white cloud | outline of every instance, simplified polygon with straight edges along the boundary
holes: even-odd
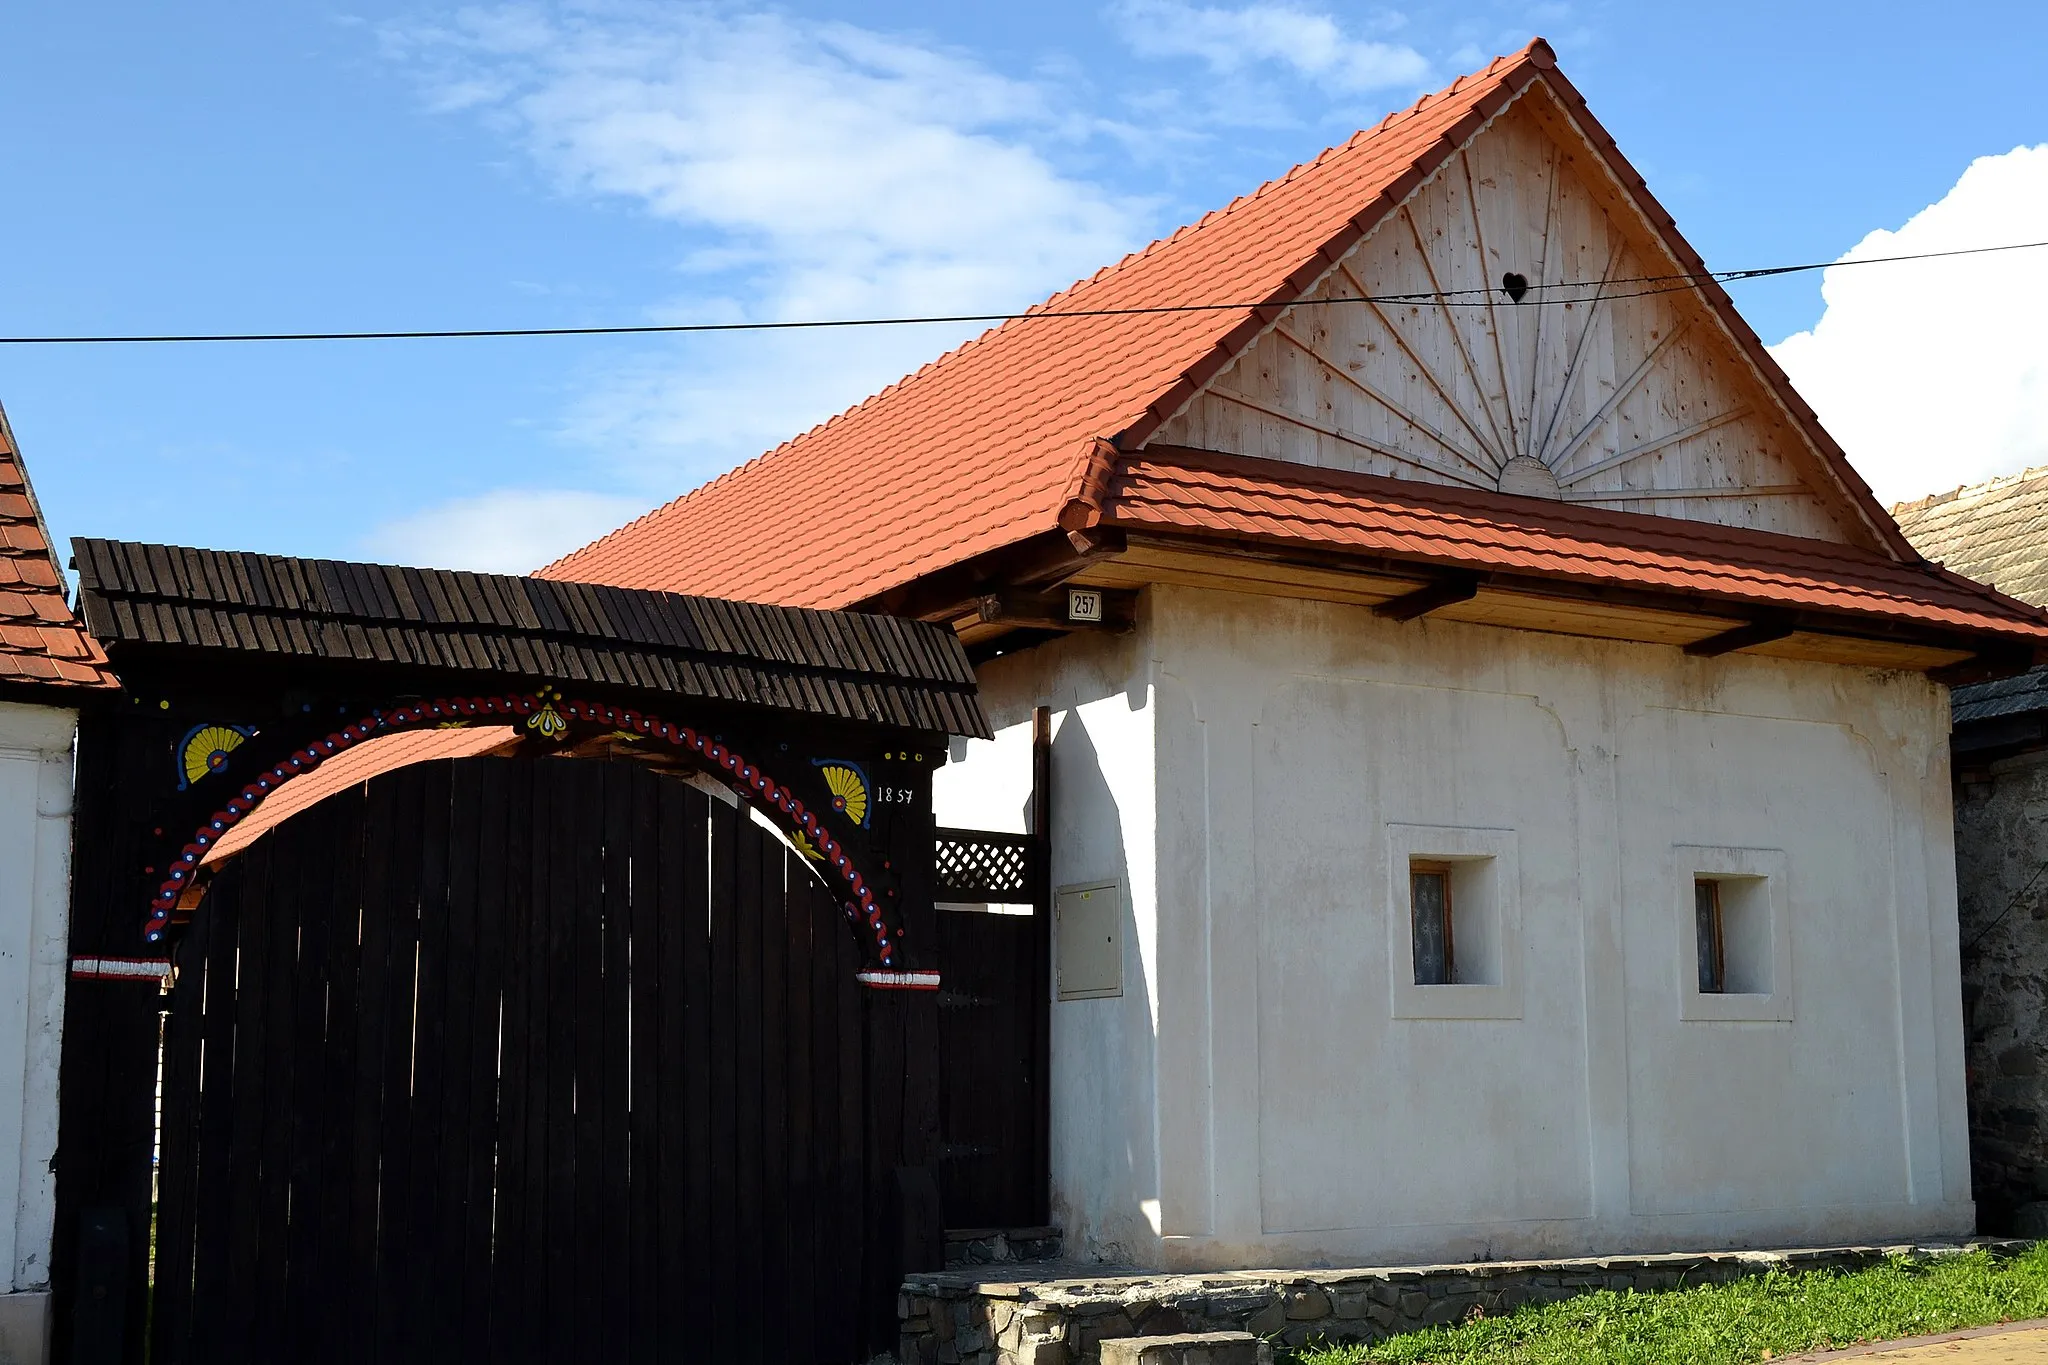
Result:
[[[1237,8],[1200,6],[1181,0],[1117,0],[1109,12],[1125,40],[1143,57],[1197,57],[1219,76],[1238,77],[1264,65],[1277,65],[1334,93],[1345,94],[1416,85],[1429,78],[1430,63],[1412,47],[1350,34],[1330,14],[1283,3],[1255,3]]]
[[[504,489],[444,504],[380,526],[369,535],[365,548],[373,557],[406,564],[513,574],[525,574],[604,534],[649,509],[645,501],[580,491]]]
[[[1096,130],[1045,88],[992,71],[969,57],[843,24],[697,4],[602,4],[469,10],[445,26],[387,31],[390,50],[420,73],[434,107],[465,110],[502,128],[565,193],[626,200],[679,227],[678,269],[689,276],[689,294],[649,310],[660,321],[1002,311],[1027,304],[1120,255],[1145,237],[1147,207],[1060,170],[1053,154],[1081,147]],[[979,327],[684,340],[590,379],[585,397],[569,414],[566,433],[654,492],[671,493],[740,461],[882,387]]]
[[[2048,270],[2048,249],[1830,269],[1823,276],[1824,314],[1812,329],[1786,338],[1771,350],[1883,502],[1891,503],[2048,462],[2048,341],[2029,284]],[[1842,260],[2048,240],[2048,144],[1977,159],[1945,196],[1894,231],[1875,230]]]

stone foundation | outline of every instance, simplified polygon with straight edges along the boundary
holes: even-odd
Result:
[[[1556,1301],[1598,1289],[1651,1291],[1732,1280],[1772,1270],[1859,1269],[1892,1255],[1935,1256],[1978,1247],[2013,1255],[2031,1243],[2010,1241],[1944,1245],[1725,1252],[1360,1269],[1210,1273],[1183,1275],[1120,1273],[1114,1268],[1056,1264],[929,1273],[906,1278],[899,1299],[901,1365],[1099,1365],[1104,1340],[1240,1330],[1290,1349],[1314,1341],[1375,1340],[1420,1328],[1510,1312],[1527,1303]]]

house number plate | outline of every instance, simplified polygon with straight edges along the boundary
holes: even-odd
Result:
[[[1079,622],[1101,622],[1103,618],[1103,600],[1100,590],[1069,588],[1067,594],[1067,613],[1069,620]]]

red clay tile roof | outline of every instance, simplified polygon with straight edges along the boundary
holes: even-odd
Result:
[[[1551,50],[1539,39],[1246,196],[1041,304],[1033,313],[1246,301],[1242,310],[1027,319],[1005,323],[821,426],[541,570],[547,576],[810,606],[850,605],[944,567],[1054,529],[1061,510],[1080,493],[1095,441],[1133,449],[1258,336],[1264,326],[1527,86],[1541,79],[1576,119],[1689,273],[1706,269],[1556,67]],[[1705,282],[1700,291],[1809,434],[1877,540],[1910,562],[1911,550],[1718,286]]]
[[[1306,466],[1168,447],[1156,447],[1115,459],[1094,522],[1137,531],[1207,534],[1241,542],[1312,544],[1409,561],[1709,597],[1734,603],[1915,622],[1934,629],[1992,633],[2048,644],[2048,613],[1928,564],[1903,564],[1871,551],[1789,536]]]
[[[107,690],[119,686],[98,644],[74,618],[68,606],[61,572],[4,411],[0,411],[0,689],[58,693],[84,689]]]

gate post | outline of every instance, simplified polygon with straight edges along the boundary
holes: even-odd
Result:
[[[1052,821],[1053,817],[1051,709],[1043,705],[1032,708],[1032,787],[1031,802],[1033,927],[1031,988],[1033,1063],[1030,1075],[1033,1127],[1032,1143],[1035,1221],[1042,1226],[1050,1223],[1050,1009],[1052,989]]]
[[[60,1072],[55,1221],[52,1256],[53,1360],[80,1365],[113,1365],[142,1359],[151,1225],[151,1166],[161,995],[154,979],[67,976]],[[68,957],[134,958],[142,949],[141,924],[147,904],[141,861],[151,792],[149,723],[124,708],[84,714],[79,724]]]

